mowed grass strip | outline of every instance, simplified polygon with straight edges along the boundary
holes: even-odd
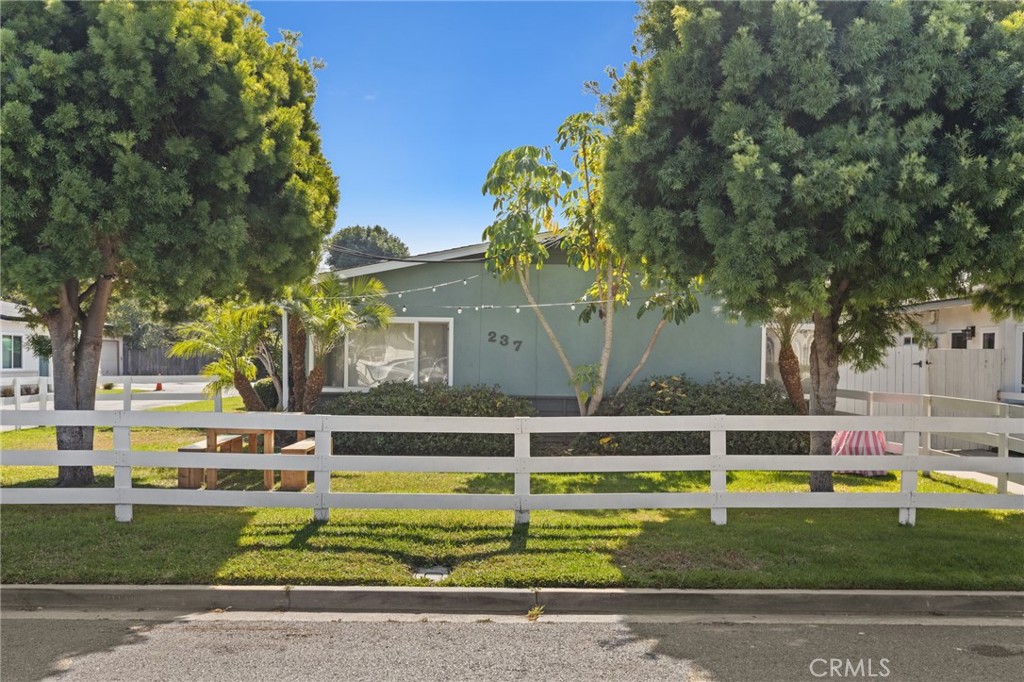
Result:
[[[727,526],[711,526],[707,510],[639,510],[576,512],[534,512],[529,526],[514,527],[511,512],[384,510],[334,510],[328,523],[312,523],[309,510],[136,506],[132,524],[115,523],[111,506],[4,506],[0,526],[0,578],[4,583],[261,584],[415,585],[412,568],[440,564],[454,568],[444,585],[735,588],[1024,589],[1024,513],[919,509],[916,528],[899,527],[896,510],[730,510]],[[338,492],[513,493],[511,474],[334,473],[331,488]],[[639,473],[539,475],[532,477],[533,493],[657,492],[698,492],[708,490],[707,472],[644,472]],[[806,492],[806,472],[734,472],[729,475],[729,491]],[[140,450],[172,450],[203,437],[201,431],[182,429],[133,429],[133,445]],[[52,486],[57,467],[0,467],[0,486]],[[838,474],[835,488],[841,492],[898,492],[899,475],[871,478]],[[54,429],[33,429],[0,434],[0,446],[6,449],[53,448]],[[921,492],[993,492],[989,485],[935,474],[918,480]],[[221,471],[219,486],[229,490],[262,489],[262,471]],[[175,487],[176,469],[136,467],[134,486]],[[112,486],[112,469],[97,466],[97,486]],[[97,432],[96,448],[110,448],[111,433],[102,429]]]

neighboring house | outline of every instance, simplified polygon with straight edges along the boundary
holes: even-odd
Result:
[[[41,376],[51,376],[49,360],[37,357],[32,351],[28,343],[28,338],[34,334],[45,334],[45,330],[33,329],[24,321],[18,305],[5,301],[0,301],[0,335],[2,335],[2,383],[9,386],[13,377],[20,377],[24,384],[36,380]],[[121,339],[112,337],[103,339],[100,374],[111,376],[120,374]]]
[[[909,332],[895,337],[882,366],[859,374],[847,365],[841,368],[840,388],[897,393],[931,394],[991,401],[1024,402],[1024,321],[1011,318],[996,323],[987,310],[975,310],[968,299],[946,299],[916,305],[909,307],[932,337],[923,349]],[[795,335],[793,343],[805,382],[809,375],[809,354],[812,331],[811,325],[802,325]],[[777,364],[779,341],[771,331],[766,336],[766,376],[778,379]]]
[[[417,256],[405,261],[386,261],[337,272],[342,277],[372,276],[381,280],[390,292],[387,298],[396,315],[387,329],[354,332],[327,360],[325,392],[364,389],[386,380],[408,380],[418,383],[438,381],[460,386],[479,384],[496,385],[509,394],[533,398],[543,414],[574,414],[578,411],[566,373],[517,281],[501,281],[484,268],[485,243]],[[762,328],[729,322],[714,312],[714,302],[704,299],[701,311],[680,325],[667,324],[639,377],[681,373],[697,380],[708,380],[719,374],[761,381]],[[596,314],[588,324],[579,323],[580,304],[575,304],[587,288],[591,275],[558,262],[556,252],[542,270],[532,272],[534,294],[574,366],[598,362],[604,329]],[[660,316],[655,310],[637,319],[636,308],[645,298],[638,288],[632,296],[633,307],[620,309],[614,318],[614,341],[606,394],[612,394],[638,361]]]

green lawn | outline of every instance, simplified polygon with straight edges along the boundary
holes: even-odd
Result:
[[[413,585],[412,567],[444,563],[454,569],[446,585],[503,586],[608,586],[734,588],[843,588],[1024,589],[1024,513],[919,509],[916,528],[899,527],[896,510],[730,510],[727,526],[711,526],[707,510],[661,511],[534,512],[529,527],[513,527],[511,512],[334,510],[328,523],[312,523],[310,510],[137,507],[131,524],[116,524],[111,506],[4,506],[0,530],[0,579],[5,583],[91,583],[334,584]],[[338,472],[332,478],[332,490],[357,492],[512,493],[511,474],[399,474]],[[532,480],[533,493],[708,490],[707,473],[669,473],[536,475]],[[729,490],[801,492],[807,489],[806,473],[747,472],[729,475]],[[173,449],[201,438],[201,432],[184,429],[133,429],[133,443],[141,450]],[[41,486],[55,481],[56,467],[1,467],[1,486]],[[0,446],[11,450],[52,447],[54,429],[32,429],[0,434]],[[852,492],[897,491],[900,479],[895,474],[877,480],[837,474],[836,490]],[[922,492],[992,492],[990,486],[938,475],[918,481]],[[175,469],[137,468],[134,486],[174,487]],[[221,489],[261,489],[262,472],[220,472]],[[112,469],[97,467],[98,486],[112,486]],[[96,448],[110,447],[110,430],[98,430]]]

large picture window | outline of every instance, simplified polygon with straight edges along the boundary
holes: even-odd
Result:
[[[22,336],[16,335],[4,334],[2,337],[2,369],[23,369]]]
[[[410,381],[414,383],[451,383],[451,319],[424,319],[394,318],[388,328],[360,330],[348,334],[343,344],[331,354],[326,367],[326,387],[331,388],[356,389],[373,387],[385,381]]]

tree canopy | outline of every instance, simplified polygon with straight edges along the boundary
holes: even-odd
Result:
[[[500,277],[517,281],[567,373],[582,416],[595,414],[603,399],[612,349],[615,312],[630,305],[634,284],[642,283],[655,290],[637,308],[637,318],[654,309],[662,315],[637,363],[617,389],[621,394],[644,366],[662,330],[670,321],[678,324],[698,310],[696,278],[680,287],[651,286],[651,270],[644,259],[632,257],[609,242],[609,225],[599,213],[604,183],[602,169],[607,138],[602,114],[580,113],[569,116],[558,129],[556,139],[562,149],[571,148],[574,174],[559,168],[547,148],[525,146],[506,151],[493,162],[482,191],[493,196],[496,219],[482,234],[488,240],[487,267]],[[569,266],[593,273],[591,285],[580,296],[580,321],[587,324],[596,314],[603,327],[602,351],[597,362],[573,365],[566,350],[554,332],[533,293],[529,274],[530,268],[542,269],[549,259],[552,244],[564,253]],[[560,209],[564,221],[560,224],[556,212]]]
[[[341,270],[371,263],[387,258],[407,258],[410,254],[407,245],[398,237],[379,225],[369,226],[355,225],[338,230],[328,242],[328,262],[331,270]]]
[[[92,409],[103,323],[111,297],[130,290],[137,299],[180,309],[204,294],[221,299],[243,288],[259,300],[313,273],[323,241],[334,222],[338,196],[337,181],[321,151],[319,132],[312,113],[316,87],[311,65],[297,57],[295,34],[269,45],[260,14],[239,2],[51,2],[4,3],[1,9],[2,106],[0,110],[0,166],[3,264],[0,286],[29,302],[49,330],[54,351],[55,405],[61,409]],[[92,432],[72,442],[58,435],[60,447],[89,447]]]
[[[811,414],[832,414],[840,359],[863,367],[875,364],[905,321],[904,304],[938,296],[971,295],[1000,313],[1024,313],[1024,15],[1018,3],[889,2],[869,3],[776,2],[772,3],[651,2],[643,6],[637,28],[639,61],[629,66],[610,97],[613,131],[606,162],[606,206],[616,244],[645,256],[680,280],[703,273],[727,309],[753,320],[769,320],[775,307],[815,320]],[[822,453],[828,445],[819,437],[812,450]]]

